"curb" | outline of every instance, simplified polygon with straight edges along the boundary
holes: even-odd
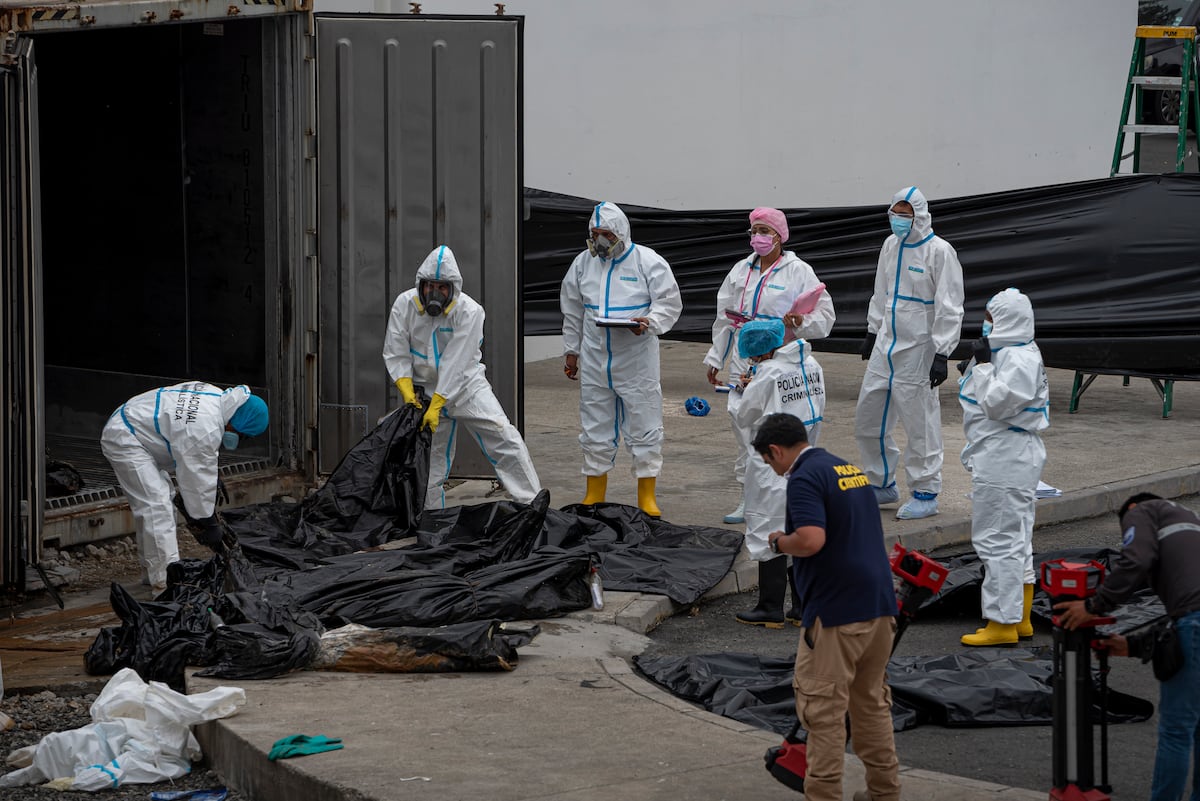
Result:
[[[1176,498],[1200,493],[1200,466],[1192,466],[1069,492],[1060,497],[1038,500],[1035,523],[1035,538],[1037,528],[1114,513],[1127,498],[1139,492],[1150,492],[1166,498]],[[971,521],[968,517],[948,520],[943,524],[936,524],[927,529],[909,533],[903,536],[905,547],[928,551],[947,546],[969,544],[971,539]],[[888,548],[901,539],[898,535],[889,535],[884,539]]]
[[[239,735],[222,718],[193,726],[194,736],[199,743],[206,762],[216,770],[229,786],[253,798],[305,799],[309,801],[357,801],[372,797],[355,790],[323,779],[301,765],[292,764],[286,760],[268,762],[267,753]]]

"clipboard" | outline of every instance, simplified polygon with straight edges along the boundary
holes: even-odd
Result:
[[[789,310],[788,314],[806,315],[814,311],[826,286],[824,283],[818,283],[814,288],[801,294],[793,303]]]
[[[598,317],[594,319],[597,326],[603,328],[618,328],[635,329],[640,327],[641,323],[636,320],[625,318]]]

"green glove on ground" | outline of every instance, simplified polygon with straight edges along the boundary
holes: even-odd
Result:
[[[310,736],[302,734],[296,734],[282,738],[275,742],[268,755],[269,760],[274,760],[314,754],[328,751],[341,749],[344,747],[340,738],[328,738],[323,735]]]

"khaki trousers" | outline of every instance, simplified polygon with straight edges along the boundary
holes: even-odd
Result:
[[[852,748],[865,767],[868,790],[873,801],[900,801],[900,788],[891,714],[891,697],[885,676],[896,625],[894,617],[884,617],[825,629],[817,619],[811,628],[803,629],[797,653],[793,683],[798,718],[807,732],[807,770],[804,796],[811,801],[841,801],[846,733],[845,717],[849,713]]]

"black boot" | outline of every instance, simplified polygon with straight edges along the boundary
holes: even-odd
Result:
[[[785,621],[783,609],[787,585],[787,556],[779,556],[772,559],[758,562],[758,578],[759,600],[758,605],[750,611],[736,614],[737,622],[777,629],[783,627]]]
[[[795,573],[790,564],[787,571],[788,580],[791,591],[791,608],[786,612],[785,617],[787,621],[798,627],[802,627],[802,605],[795,581]]]

